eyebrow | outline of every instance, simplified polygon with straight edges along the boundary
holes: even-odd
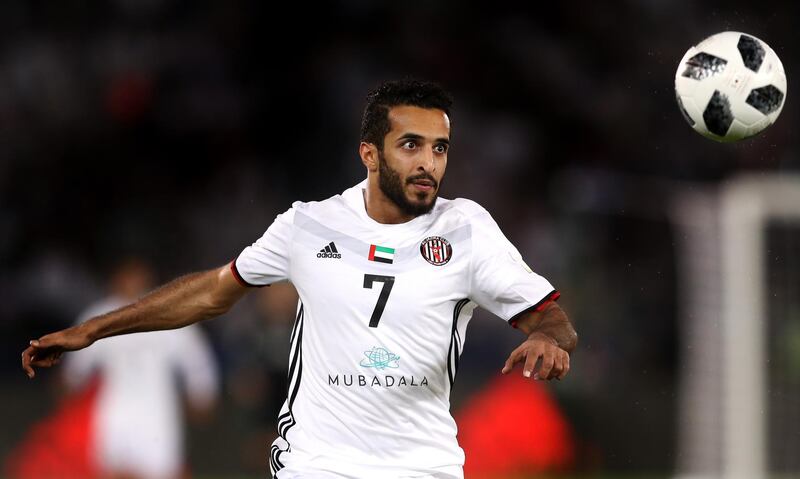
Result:
[[[410,133],[406,133],[399,137],[397,141],[404,140],[422,140],[426,138],[422,135],[418,134],[409,132]],[[443,143],[449,145],[450,143],[448,138],[441,137],[443,138],[438,138],[433,141],[436,143]]]

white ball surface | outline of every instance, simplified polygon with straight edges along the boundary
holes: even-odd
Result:
[[[727,142],[737,141],[757,134],[773,123],[778,118],[786,99],[787,83],[783,65],[775,52],[764,41],[745,33],[729,31],[712,35],[688,50],[679,63],[675,77],[675,89],[678,103],[688,123],[699,133],[713,140]]]

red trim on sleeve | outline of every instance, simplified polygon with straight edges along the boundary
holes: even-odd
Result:
[[[538,306],[535,307],[533,311],[537,312],[542,311],[551,303],[558,300],[560,298],[561,292],[555,291],[546,297],[544,301],[540,302]]]
[[[242,286],[249,287],[251,286],[243,279],[237,269],[236,264],[235,266],[236,260],[233,260],[230,264],[230,268],[232,273],[234,277]]]
[[[519,313],[513,318],[509,320],[509,324],[514,328],[517,328],[517,318],[521,315],[527,312],[539,312],[544,310],[550,303],[554,302],[559,299],[561,295],[559,291],[554,290],[541,300],[535,305]]]
[[[270,286],[267,284],[256,284],[248,283],[242,276],[239,271],[236,267],[236,259],[240,258],[236,258],[235,260],[231,261],[231,272],[233,273],[233,277],[243,286],[250,288],[262,288],[265,286]]]
[[[255,285],[247,282],[241,275],[238,270],[236,266],[236,260],[233,260],[230,264],[230,268],[232,273],[234,277],[242,286],[247,287],[258,287],[269,286],[267,285]]]

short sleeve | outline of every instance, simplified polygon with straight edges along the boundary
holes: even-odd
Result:
[[[486,210],[479,208],[472,217],[472,267],[470,283],[471,299],[480,306],[505,320],[510,321],[523,312],[540,307],[549,301],[557,299],[559,294],[547,280],[533,271],[523,260],[519,252],[504,235]]]
[[[264,286],[277,282],[289,280],[290,255],[293,233],[294,207],[277,216],[262,237],[250,246],[246,247],[231,265],[233,273],[237,280],[244,285],[257,287]]]

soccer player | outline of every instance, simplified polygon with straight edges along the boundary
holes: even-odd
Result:
[[[92,443],[89,448],[102,476],[148,479],[178,479],[185,473],[184,440],[184,412],[190,412],[189,417],[200,417],[210,414],[216,399],[218,384],[217,366],[211,348],[197,324],[181,329],[114,337],[68,356],[63,366],[64,382],[69,389],[78,390],[99,379],[99,393],[92,405],[91,433]],[[130,259],[117,266],[111,278],[111,295],[92,305],[80,315],[79,322],[119,308],[133,301],[150,288],[152,275],[149,265],[142,260]]]
[[[464,455],[456,440],[456,425],[449,411],[449,396],[455,380],[468,322],[475,307],[483,307],[527,334],[525,341],[511,353],[501,371],[506,374],[520,361],[524,377],[545,380],[562,378],[569,372],[569,356],[578,338],[564,311],[555,302],[559,294],[545,278],[533,273],[484,208],[469,200],[436,198],[448,160],[451,96],[434,83],[405,80],[384,83],[369,95],[362,121],[359,155],[368,173],[365,181],[321,202],[297,202],[276,218],[265,234],[227,266],[178,278],[127,307],[32,341],[22,355],[23,369],[33,378],[34,368],[56,365],[63,352],[83,348],[102,338],[132,332],[177,328],[224,313],[251,288],[291,280],[300,296],[291,342],[288,397],[277,422],[279,436],[270,449],[269,464],[276,478],[462,478]]]

